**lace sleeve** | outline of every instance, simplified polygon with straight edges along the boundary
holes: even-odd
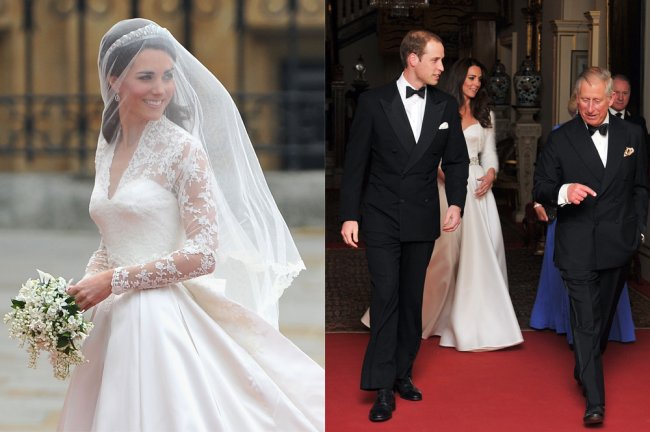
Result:
[[[85,272],[86,275],[90,275],[98,273],[109,269],[108,260],[105,246],[101,240],[99,247],[91,256],[87,264]]]
[[[185,232],[185,241],[182,248],[154,261],[138,265],[115,268],[111,284],[113,293],[119,294],[132,289],[147,289],[160,287],[211,273],[215,269],[217,243],[216,206],[212,184],[214,180],[205,152],[199,145],[187,145],[178,167],[177,184],[173,189],[176,195]]]

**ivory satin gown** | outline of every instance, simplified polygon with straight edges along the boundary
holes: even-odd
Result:
[[[491,189],[483,197],[477,198],[474,193],[479,183],[477,179],[483,176],[490,167],[498,169],[494,132],[494,128],[484,128],[477,123],[465,128],[464,133],[470,158],[467,196],[461,225],[454,233],[443,233],[436,243],[426,275],[423,300],[423,339],[438,334],[441,346],[453,347],[460,351],[480,351],[500,349],[523,342],[522,334],[509,296],[504,244],[496,203]],[[447,204],[443,184],[439,183],[441,203],[441,220],[444,220]]]
[[[71,379],[59,425],[61,431],[280,431],[324,431],[324,370],[273,327],[256,314],[224,296],[225,281],[210,274],[189,279],[178,260],[175,265],[163,258],[200,250],[213,227],[201,217],[201,198],[208,182],[201,167],[205,157],[201,147],[175,125],[164,118],[149,124],[113,196],[109,198],[109,173],[114,147],[100,140],[96,157],[97,175],[89,210],[102,235],[101,247],[92,257],[88,268],[96,270],[157,261],[159,284],[143,278],[142,284],[119,295],[112,294],[91,310],[94,327],[82,348],[88,362],[76,368]]]

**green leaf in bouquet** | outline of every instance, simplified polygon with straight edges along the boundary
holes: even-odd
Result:
[[[25,307],[26,303],[25,301],[14,299],[11,300],[12,304],[12,308],[17,309],[22,309]]]
[[[71,341],[70,333],[66,332],[58,336],[57,345],[57,349],[61,349],[66,347],[70,345]]]
[[[68,311],[70,315],[74,315],[80,311],[79,307],[75,304],[77,303],[73,303],[66,306],[63,306],[62,309],[64,309]]]

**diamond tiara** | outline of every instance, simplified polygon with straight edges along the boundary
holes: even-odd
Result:
[[[137,40],[141,40],[155,37],[161,35],[170,35],[168,30],[155,24],[149,24],[149,25],[139,28],[124,35],[117,39],[108,49],[104,57],[108,59],[111,53],[117,49],[130,43]]]

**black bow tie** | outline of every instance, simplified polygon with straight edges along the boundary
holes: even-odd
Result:
[[[608,125],[609,124],[605,123],[599,126],[595,126],[587,125],[590,135],[593,135],[597,130],[604,137],[607,133]]]
[[[406,89],[406,98],[409,98],[415,94],[417,94],[420,98],[424,98],[425,96],[426,86],[421,87],[420,89],[416,90],[409,86],[407,86]]]
[[[622,116],[622,112],[618,112],[614,114],[616,115],[615,116],[619,117],[620,119]]]

